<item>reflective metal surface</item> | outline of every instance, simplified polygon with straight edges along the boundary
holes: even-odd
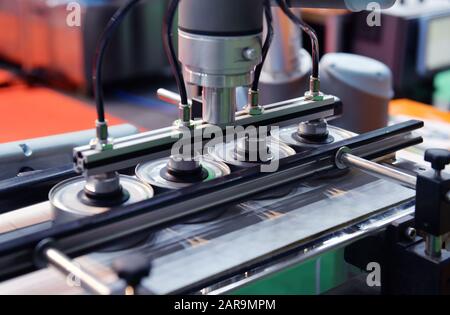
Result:
[[[109,210],[109,207],[97,207],[85,204],[79,199],[79,193],[83,191],[86,183],[85,177],[76,177],[62,182],[53,188],[49,194],[49,199],[52,205],[54,220],[57,223],[62,223],[67,221],[81,218],[86,216],[90,216],[104,212]],[[133,177],[122,175],[120,175],[120,183],[125,190],[130,194],[129,198],[124,204],[132,204],[152,197],[154,193],[152,188]]]
[[[351,167],[357,168],[363,171],[378,177],[382,178],[396,182],[412,189],[416,189],[416,183],[417,179],[416,176],[400,171],[400,170],[360,158],[359,157],[345,152],[350,152],[344,147],[337,153],[336,158],[336,163],[340,168]]]
[[[209,36],[192,34],[183,31],[179,31],[179,58],[184,67],[185,78],[188,83],[194,84],[205,87],[210,87],[223,88],[228,87],[233,88],[250,84],[252,80],[252,73],[255,66],[260,63],[262,58],[261,35],[235,36]],[[245,52],[249,49],[253,49],[255,58],[251,59],[245,58]]]
[[[202,119],[207,123],[218,125],[224,125],[235,122],[235,114],[237,109],[236,102],[236,88],[218,88],[204,87],[202,95]]]
[[[192,185],[192,183],[175,182],[167,180],[161,176],[162,169],[166,167],[169,161],[169,158],[163,158],[138,165],[135,171],[138,178],[145,183],[158,187],[168,189],[177,189],[185,187]],[[208,176],[205,181],[213,179],[224,176],[230,174],[230,170],[228,166],[223,163],[215,161],[210,158],[206,157],[202,157],[200,160],[200,164],[203,168],[207,170]]]
[[[278,140],[291,146],[295,147],[296,150],[304,150],[313,148],[318,147],[323,144],[318,144],[303,142],[299,142],[298,137],[294,137],[294,135],[298,134],[298,130],[299,126],[297,125],[289,125],[291,126],[284,127],[277,130],[272,131],[272,137]],[[331,136],[334,142],[339,141],[350,138],[356,134],[334,126],[328,125],[329,136]]]
[[[269,192],[251,197],[246,201],[227,208],[215,221],[202,224],[172,226],[158,233],[155,241],[131,250],[114,253],[93,254],[83,258],[83,265],[95,271],[104,280],[111,279],[111,274],[107,266],[117,257],[138,251],[153,259],[153,270],[151,276],[145,280],[146,287],[158,293],[196,292],[206,288],[202,293],[218,293],[227,292],[235,288],[320,254],[326,251],[349,243],[378,230],[393,220],[413,212],[414,191],[398,185],[374,178],[358,171],[346,175],[329,173],[326,180],[320,177],[283,186]],[[60,286],[60,276],[48,268],[0,285],[0,292],[27,292],[32,284],[34,294],[57,287],[65,293],[80,292],[75,288]],[[103,272],[99,272],[98,265],[104,265]],[[33,285],[39,280],[39,287]]]
[[[182,136],[182,132],[176,127],[168,127],[152,131],[141,133],[135,136],[119,138],[114,140],[114,150],[107,152],[101,152],[94,150],[89,146],[78,147],[74,149],[74,161],[77,171],[86,175],[93,175],[107,172],[134,166],[142,162],[168,155],[162,151],[166,150]],[[278,125],[283,118],[289,117],[289,121],[284,120],[283,123],[288,124],[290,120],[303,121],[318,119],[338,115],[341,109],[340,105],[336,103],[334,96],[326,96],[323,101],[307,101],[303,98],[294,99],[272,104],[265,105],[263,115],[249,115],[244,111],[236,112],[236,125],[244,126],[262,124],[266,121],[272,121],[274,125]],[[202,129],[206,133],[212,134],[216,132],[218,127],[213,125],[205,124],[201,121],[196,120],[193,124],[195,129]],[[96,164],[95,168],[87,166],[92,163]]]

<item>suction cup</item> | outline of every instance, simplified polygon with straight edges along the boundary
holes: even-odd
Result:
[[[110,196],[106,195],[98,194],[98,198],[92,197],[90,192],[86,192],[86,179],[82,176],[69,179],[58,184],[49,192],[49,200],[52,206],[54,217],[54,223],[58,224],[77,219],[102,213],[107,211],[113,207],[123,205],[131,204],[153,197],[154,193],[152,188],[133,177],[120,175],[120,183],[122,188],[121,192]]]
[[[185,161],[171,157],[164,158],[138,165],[135,171],[138,178],[145,183],[149,184],[160,189],[180,189],[201,182],[207,181],[227,175],[231,172],[228,166],[220,162],[204,156],[195,161]]]
[[[300,152],[310,149],[318,147],[322,145],[332,143],[338,141],[344,140],[355,136],[355,134],[351,132],[329,125],[328,126],[328,132],[323,136],[319,138],[301,136],[299,133],[299,129],[298,125],[292,125],[272,131],[271,136],[279,141],[288,145],[295,149],[295,151]]]
[[[112,208],[118,206],[131,204],[153,197],[154,193],[152,188],[133,177],[122,175],[118,175],[116,179],[110,178],[111,182],[102,183],[106,188],[109,184],[113,185],[115,180],[120,181],[120,190],[109,195],[98,190],[99,185],[86,180],[85,177],[77,177],[66,180],[53,187],[49,194],[49,200],[52,206],[54,224],[59,224],[106,212]],[[152,237],[149,233],[142,233],[124,240],[108,246],[100,251],[105,252],[123,250],[136,246]],[[94,189],[97,187],[97,193],[93,193]]]

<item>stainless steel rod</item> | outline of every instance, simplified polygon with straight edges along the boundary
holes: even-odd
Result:
[[[48,248],[43,252],[50,265],[56,268],[68,276],[71,275],[77,279],[79,279],[82,287],[89,291],[91,293],[101,295],[110,295],[114,292],[105,284],[99,280],[89,273],[83,270],[69,258],[60,251],[53,248]]]
[[[385,166],[356,156],[349,153],[343,153],[340,157],[340,161],[344,164],[349,167],[354,167],[359,169],[370,174],[380,178],[390,180],[413,189],[417,188],[416,187],[416,177],[394,168]]]
[[[157,95],[159,99],[165,102],[175,105],[179,105],[180,101],[181,103],[181,99],[180,95],[167,89],[159,88],[157,91]]]

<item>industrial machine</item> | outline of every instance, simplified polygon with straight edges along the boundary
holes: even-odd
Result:
[[[103,58],[113,32],[138,0],[131,0],[117,11],[108,25],[99,44],[93,78],[98,114],[96,137],[88,144],[74,149],[73,167],[44,170],[0,182],[0,192],[4,224],[0,227],[0,293],[184,294],[189,293],[213,294],[226,293],[335,249],[344,247],[347,262],[365,269],[368,262],[376,262],[384,269],[381,286],[384,293],[449,293],[450,256],[445,245],[450,228],[450,177],[442,171],[450,161],[450,151],[429,149],[424,159],[432,165],[418,165],[401,158],[396,152],[423,141],[413,132],[424,125],[419,121],[409,121],[359,135],[327,124],[346,109],[337,96],[323,94],[320,89],[318,46],[314,31],[290,10],[292,6],[366,8],[367,1],[174,0],[170,2],[164,24],[164,42],[180,93],[159,90],[160,97],[178,105],[180,117],[172,126],[116,139],[111,138],[105,118],[101,85]],[[259,100],[259,80],[272,37],[272,6],[276,6],[311,39],[313,49],[309,88],[302,97],[264,105]],[[243,110],[236,111],[236,89],[248,86],[248,102]],[[172,25],[177,7],[179,11],[178,30],[178,62],[172,38]],[[202,87],[202,96],[189,99],[186,84]],[[32,190],[36,196],[31,204],[23,205],[23,194]],[[390,7],[394,1],[379,1],[383,7]],[[264,17],[268,32],[263,36]]]

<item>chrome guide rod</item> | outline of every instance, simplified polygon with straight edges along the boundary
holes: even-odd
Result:
[[[178,105],[181,101],[181,99],[180,95],[167,89],[159,88],[157,91],[157,95],[160,100],[174,105]]]
[[[160,100],[168,103],[174,105],[179,105],[181,101],[181,98],[179,94],[175,92],[163,88],[159,88],[157,91],[157,96]],[[192,101],[190,100],[188,100],[188,104],[191,105],[192,105]]]
[[[349,167],[353,167],[365,172],[371,175],[384,179],[392,181],[405,186],[412,189],[416,189],[416,177],[394,168],[385,166],[359,157],[351,154],[349,149],[343,146],[338,152],[336,156],[336,165],[341,169]]]
[[[99,280],[89,273],[83,270],[79,265],[75,263],[69,258],[57,249],[50,247],[43,250],[43,255],[47,261],[49,265],[54,267],[63,273],[67,276],[72,276],[80,281],[82,287],[89,291],[91,293],[101,295],[110,295],[114,293],[111,288]]]

